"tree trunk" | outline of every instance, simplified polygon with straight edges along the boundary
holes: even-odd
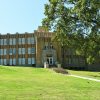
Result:
[[[64,69],[65,61],[64,50],[65,49],[63,45],[62,48],[62,66]]]

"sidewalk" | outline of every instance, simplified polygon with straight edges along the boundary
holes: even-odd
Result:
[[[90,80],[98,82],[100,82],[100,80],[92,78],[86,77],[75,75],[68,75],[73,77],[80,78]]]

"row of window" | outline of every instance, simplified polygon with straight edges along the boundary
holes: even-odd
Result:
[[[66,63],[69,64],[84,64],[85,62],[86,61],[82,58],[66,58]]]
[[[0,65],[9,65],[7,64],[12,65],[16,65],[16,59],[15,58],[13,59],[9,59],[7,63],[7,59],[0,59]],[[18,65],[25,65],[26,63],[26,59],[24,58],[19,58],[18,61]],[[28,59],[28,64],[35,64],[35,58],[28,58],[27,61]]]
[[[0,45],[16,45],[16,43],[20,44],[24,44],[28,43],[29,44],[34,44],[35,43],[35,39],[32,37],[28,38],[27,37],[25,41],[25,38],[21,38],[15,39],[17,38],[5,39],[0,39]]]
[[[9,50],[5,49],[0,49],[0,55],[8,55],[6,54],[12,55],[17,53],[19,54],[26,54],[24,53],[28,52],[28,54],[35,54],[35,48],[26,48],[28,49],[24,48],[18,48],[18,52],[16,50],[16,48],[10,48]]]

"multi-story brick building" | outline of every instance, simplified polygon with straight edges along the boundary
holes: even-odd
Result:
[[[22,65],[26,66],[29,65],[35,66],[35,65],[39,67],[44,65],[44,62],[48,62],[49,65],[56,65],[58,62],[61,63],[63,59],[62,58],[62,53],[61,47],[58,43],[54,42],[51,41],[52,37],[53,37],[53,33],[51,32],[44,31],[40,26],[39,29],[35,31],[33,32],[35,33],[25,33],[21,34],[17,33],[15,34],[11,34],[7,33],[6,35],[4,34],[0,34],[0,64],[3,65]],[[64,51],[65,54],[64,55],[65,61],[64,62],[66,66],[78,66],[82,67],[86,64],[85,63],[84,57],[80,56],[77,56],[74,51],[67,48],[66,51]]]

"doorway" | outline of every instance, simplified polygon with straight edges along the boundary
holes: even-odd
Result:
[[[49,65],[53,65],[53,57],[47,57],[47,61]]]

